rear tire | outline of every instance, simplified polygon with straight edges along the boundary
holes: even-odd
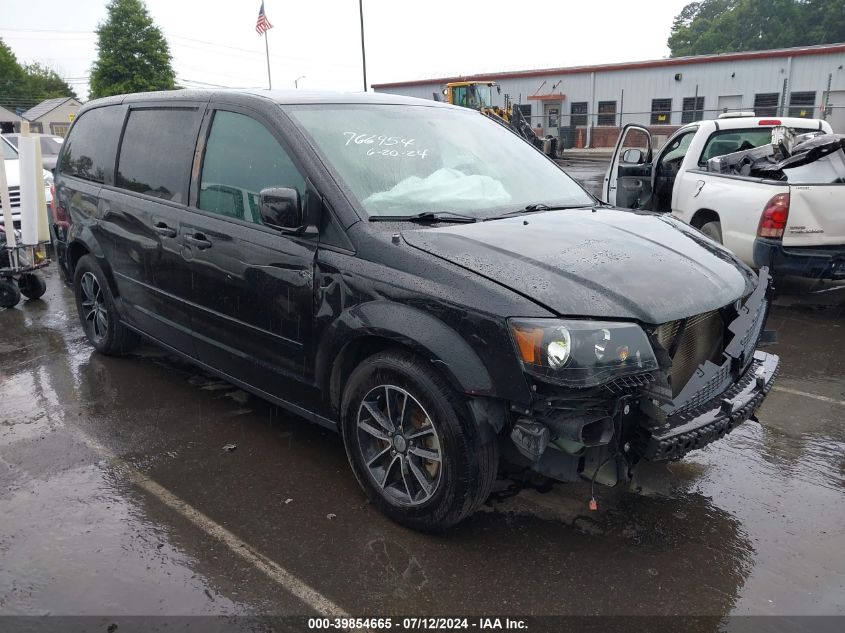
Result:
[[[96,350],[106,355],[121,355],[131,350],[139,341],[139,336],[121,323],[110,288],[103,272],[92,255],[85,255],[77,262],[74,272],[74,281],[73,285],[79,318],[87,337]]]
[[[37,299],[44,295],[46,291],[46,282],[40,275],[33,273],[25,273],[20,275],[18,282],[18,286],[22,295],[31,300]]]
[[[723,244],[721,225],[719,221],[712,221],[704,224],[700,229],[701,232],[706,235],[719,244]]]
[[[474,512],[489,496],[497,473],[498,457],[496,441],[482,442],[481,434],[464,401],[426,362],[405,351],[385,351],[366,359],[352,373],[344,390],[341,426],[348,459],[357,480],[374,505],[396,522],[422,531],[441,531],[457,523]]]

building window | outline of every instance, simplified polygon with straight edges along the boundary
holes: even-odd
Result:
[[[651,106],[651,125],[669,125],[671,122],[671,110],[672,98],[663,98],[661,99],[653,99]]]
[[[755,95],[754,106],[755,115],[759,117],[773,116],[777,116],[777,111],[779,99],[779,93],[761,93]]]
[[[587,127],[588,102],[571,102],[571,108],[570,125],[574,127]]]
[[[616,101],[598,101],[598,109],[597,126],[605,126],[616,127]]]
[[[50,122],[50,129],[52,134],[58,136],[66,136],[70,123],[60,123]]]
[[[698,97],[683,98],[682,109],[682,119],[681,123],[685,124],[704,119],[704,99],[703,95]]]
[[[793,92],[790,96],[790,104],[789,117],[809,118],[813,117],[816,93],[814,92]]]

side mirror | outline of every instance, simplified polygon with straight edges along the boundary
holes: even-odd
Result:
[[[269,227],[293,230],[301,228],[304,222],[302,205],[299,193],[296,189],[290,188],[263,188],[259,195],[259,211],[262,222]]]
[[[643,151],[639,149],[632,148],[625,151],[622,156],[622,162],[632,164],[639,164],[643,163],[645,159],[645,155]]]

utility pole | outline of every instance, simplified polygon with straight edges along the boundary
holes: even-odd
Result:
[[[364,29],[363,6],[362,7],[363,0],[359,0],[359,9],[360,23],[361,39],[362,61],[364,91],[367,92],[366,64],[365,44],[364,33]]]

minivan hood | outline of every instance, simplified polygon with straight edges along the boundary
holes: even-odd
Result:
[[[402,236],[409,245],[473,271],[533,300],[558,315],[569,316],[632,319],[648,324],[659,324],[720,308],[751,292],[755,283],[755,274],[725,249],[671,216],[599,207],[534,213],[504,219],[436,228],[403,231]]]

